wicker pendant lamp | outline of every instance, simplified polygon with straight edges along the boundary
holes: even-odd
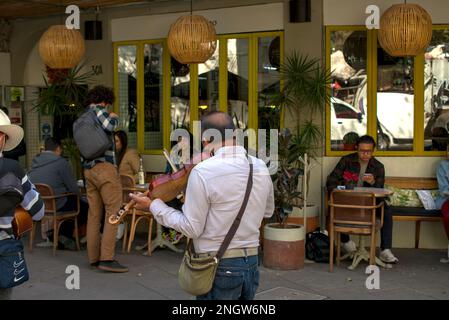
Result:
[[[414,56],[425,52],[431,40],[432,34],[432,19],[425,9],[418,5],[414,4],[407,4],[406,2],[403,4],[393,5],[383,13],[380,20],[379,41],[381,46],[389,55],[397,57]]]
[[[202,63],[209,59],[215,51],[216,47],[216,32],[213,24],[204,17],[199,15],[192,15],[192,0],[191,2],[191,10],[190,15],[180,17],[171,26],[168,35],[167,44],[171,55],[179,62],[183,64]]]
[[[65,25],[53,25],[46,31],[44,33],[40,39],[39,44],[39,53],[44,63],[54,69],[69,69],[75,67],[82,58],[85,52],[85,46],[83,38],[80,32],[75,29],[67,29]]]

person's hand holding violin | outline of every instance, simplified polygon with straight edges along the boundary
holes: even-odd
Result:
[[[148,192],[144,192],[146,193],[130,193],[129,196],[135,203],[134,208],[140,210],[149,212],[150,210],[150,206],[153,200],[148,197]]]

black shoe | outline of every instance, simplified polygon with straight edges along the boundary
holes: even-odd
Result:
[[[100,261],[98,267],[98,269],[109,272],[121,273],[128,272],[128,268],[119,264],[118,261],[114,260],[109,260],[111,261]]]
[[[98,261],[91,263],[90,264],[91,269],[97,269],[98,267],[100,262]]]

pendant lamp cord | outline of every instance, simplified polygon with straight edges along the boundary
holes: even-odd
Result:
[[[193,13],[193,0],[191,0],[190,3],[190,15],[194,14]]]

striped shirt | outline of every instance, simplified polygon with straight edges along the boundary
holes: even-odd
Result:
[[[98,105],[92,104],[88,107],[93,109],[98,119],[106,133],[111,137],[112,144],[110,149],[106,151],[104,155],[93,160],[85,161],[83,165],[85,169],[90,169],[94,167],[98,163],[104,162],[108,162],[116,166],[117,166],[115,151],[115,145],[112,134],[118,126],[118,117],[112,117],[103,105]]]
[[[1,163],[0,178],[11,171],[22,183],[23,194],[24,198],[20,205],[33,217],[31,218],[36,221],[43,219],[45,209],[44,204],[39,194],[17,161],[4,158],[0,158]],[[12,237],[13,233],[12,226],[12,221],[14,217],[14,210],[7,212],[0,212],[0,240],[3,239]]]

